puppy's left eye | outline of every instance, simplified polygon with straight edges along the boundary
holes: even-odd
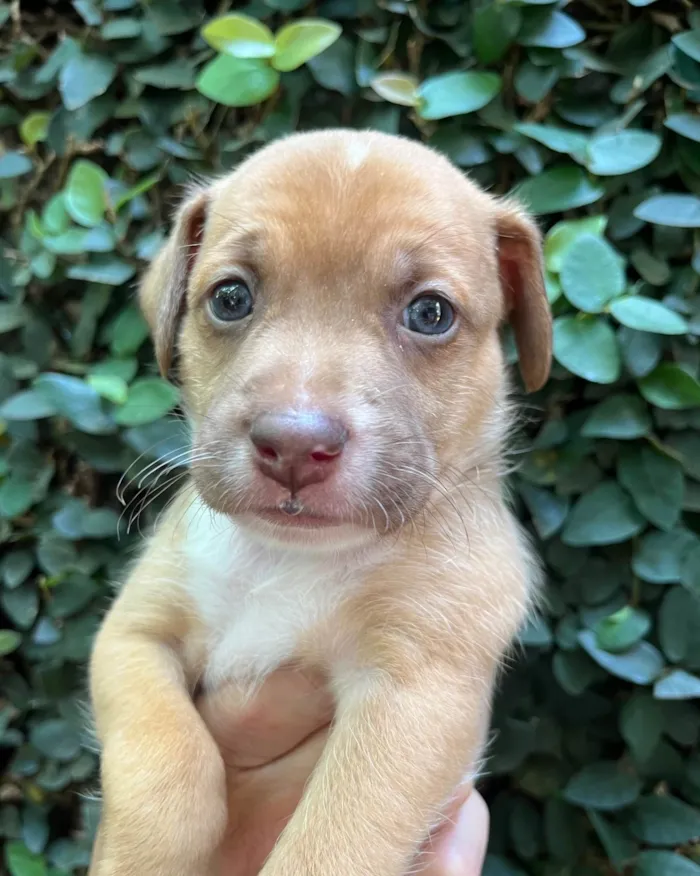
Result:
[[[209,308],[215,319],[225,322],[229,322],[242,320],[253,311],[253,296],[247,285],[240,281],[229,281],[216,286],[209,300]]]
[[[453,306],[443,297],[436,294],[426,294],[418,297],[405,308],[403,315],[404,326],[410,331],[426,335],[434,335],[443,334],[448,331],[454,322],[455,316]]]

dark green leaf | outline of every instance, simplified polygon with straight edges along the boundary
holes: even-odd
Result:
[[[644,851],[639,855],[633,876],[700,876],[700,866],[687,858],[671,852],[655,851]]]
[[[684,476],[680,464],[674,459],[646,446],[636,449],[632,449],[621,455],[618,467],[618,480],[631,495],[639,511],[651,522],[660,528],[667,531],[673,528],[679,520],[683,504],[684,490]]]
[[[620,764],[612,762],[598,762],[585,767],[570,779],[564,790],[564,797],[569,802],[587,809],[603,811],[614,811],[630,805],[638,799],[642,786],[641,780],[633,773]]]
[[[682,844],[700,838],[700,812],[676,798],[667,795],[646,796],[635,804],[630,824],[632,831],[641,841],[653,845],[670,847]]]
[[[669,363],[662,363],[650,374],[639,381],[639,388],[642,395],[649,403],[666,410],[683,410],[700,406],[700,383],[683,369],[677,365]]]
[[[583,495],[574,506],[569,514],[562,536],[564,543],[573,546],[585,546],[613,544],[627,540],[642,531],[645,525],[644,520],[634,506],[629,496],[614,481],[605,481]]]
[[[548,214],[561,212],[594,203],[604,195],[604,189],[590,180],[582,169],[572,165],[565,165],[544,171],[540,174],[525,181],[516,188],[513,194],[536,214]]]
[[[643,437],[649,433],[652,424],[650,415],[644,401],[635,395],[619,393],[611,395],[596,406],[587,418],[581,431],[582,435],[593,438],[598,437],[627,440]]]

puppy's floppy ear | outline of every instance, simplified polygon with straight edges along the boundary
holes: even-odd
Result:
[[[144,275],[139,290],[139,304],[150,329],[161,374],[166,376],[170,368],[178,325],[185,303],[188,279],[202,240],[209,198],[208,189],[198,188],[191,191],[175,214],[173,227],[169,238]]]
[[[507,317],[512,326],[519,357],[520,370],[527,391],[532,392],[541,388],[546,382],[550,373],[552,350],[552,319],[544,282],[544,272],[541,235],[535,223],[520,206],[512,202],[500,201],[496,221],[498,262],[502,289],[504,293]]]

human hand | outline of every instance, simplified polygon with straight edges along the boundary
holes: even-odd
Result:
[[[232,686],[201,699],[198,706],[222,752],[227,772],[229,822],[217,863],[216,876],[257,876],[283,828],[299,802],[306,783],[323,749],[333,714],[333,704],[322,677],[283,668],[270,677],[256,696],[248,700]],[[472,791],[468,796],[458,798],[444,815],[443,823],[428,839],[412,873],[428,876],[480,876],[486,851],[489,822],[488,808],[477,791]]]

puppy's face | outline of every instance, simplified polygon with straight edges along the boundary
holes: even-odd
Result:
[[[550,355],[550,318],[542,281],[537,230],[520,212],[483,194],[443,159],[417,143],[377,134],[338,131],[294,136],[260,152],[231,175],[194,194],[181,209],[172,238],[149,271],[142,288],[142,304],[153,331],[161,368],[167,371],[175,338],[184,398],[196,431],[192,473],[201,495],[210,506],[279,541],[332,545],[379,537],[413,521],[436,500],[448,501],[476,465],[493,460],[503,431],[504,371],[497,329],[510,311],[526,383],[533,389],[546,381]]]

